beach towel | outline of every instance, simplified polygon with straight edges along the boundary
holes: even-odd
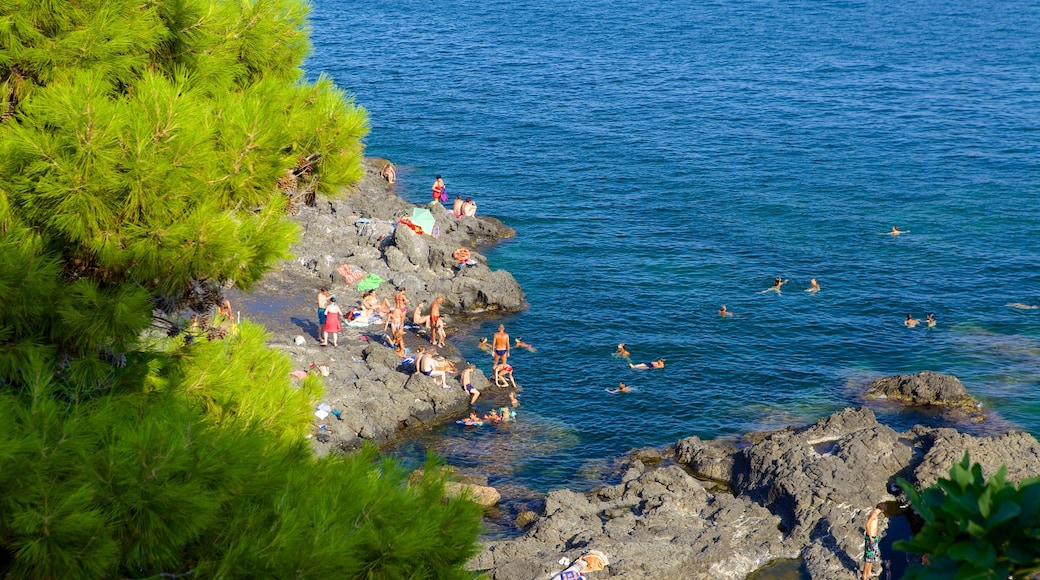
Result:
[[[337,267],[337,272],[343,276],[347,284],[354,284],[362,280],[366,275],[366,271],[357,266],[345,264]]]
[[[366,277],[359,282],[357,288],[358,293],[371,289],[377,289],[384,280],[377,275],[369,273]]]

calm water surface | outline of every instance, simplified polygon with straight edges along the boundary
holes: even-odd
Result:
[[[434,174],[443,173],[449,193],[475,197],[481,210],[515,227],[519,236],[489,251],[492,266],[512,271],[528,295],[530,310],[505,320],[509,332],[538,347],[511,356],[522,391],[518,424],[500,428],[442,427],[399,448],[409,457],[430,446],[458,465],[485,472],[495,485],[543,491],[566,485],[579,489],[596,483],[609,459],[636,447],[665,445],[692,434],[707,438],[807,422],[850,405],[874,377],[929,369],[954,374],[996,414],[987,428],[1013,425],[1040,435],[1040,311],[1009,308],[1008,303],[1040,304],[1040,42],[1040,2],[824,1],[679,2],[581,1],[350,2],[315,0],[312,15],[314,54],[307,63],[308,74],[327,73],[372,114],[367,153],[396,162],[401,195],[425,204]],[[635,371],[611,354],[619,340],[627,343],[636,362],[665,356],[665,370]],[[940,323],[934,329],[902,327],[906,313],[922,318],[934,311]],[[489,373],[490,361],[469,337],[458,346]],[[882,420],[901,430],[921,418],[880,412]],[[776,275],[790,280],[781,294],[763,293]],[[630,395],[607,395],[621,380],[636,388]],[[815,295],[803,291],[814,276],[823,288]],[[737,315],[724,320],[715,314],[722,303]],[[894,225],[911,232],[898,237],[882,235]]]

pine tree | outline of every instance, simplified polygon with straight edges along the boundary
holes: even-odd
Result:
[[[79,0],[6,0],[0,8],[0,575],[14,578],[179,577],[271,577],[464,578],[479,526],[479,509],[469,501],[445,499],[436,468],[410,486],[400,466],[369,449],[352,456],[313,457],[304,437],[320,387],[316,378],[292,388],[287,357],[266,348],[264,330],[247,322],[233,327],[212,312],[223,287],[247,289],[286,253],[299,232],[285,216],[302,192],[332,195],[359,179],[367,114],[325,77],[308,83],[299,68],[309,47],[305,30],[306,5],[301,0]]]

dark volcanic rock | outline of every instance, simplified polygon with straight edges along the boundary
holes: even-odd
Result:
[[[319,451],[354,448],[366,440],[382,444],[401,430],[443,420],[466,410],[469,398],[455,376],[449,378],[447,390],[425,375],[413,375],[414,366],[402,360],[384,343],[382,323],[361,327],[344,326],[337,348],[317,346],[316,295],[321,286],[327,286],[345,312],[359,303],[360,295],[336,270],[347,263],[388,280],[377,291],[378,298],[391,300],[396,287],[404,288],[410,301],[408,316],[420,299],[430,304],[436,296],[444,296],[442,311],[451,335],[453,320],[487,312],[515,312],[527,307],[521,289],[509,272],[489,270],[486,259],[476,251],[515,234],[498,220],[482,217],[457,219],[438,204],[430,207],[440,231],[439,237],[419,235],[396,221],[416,207],[402,200],[378,174],[384,160],[367,159],[365,176],[355,189],[336,199],[321,199],[295,216],[304,234],[291,250],[296,256],[279,264],[249,293],[230,296],[243,315],[266,326],[273,334],[270,344],[287,352],[301,371],[328,364],[324,401],[340,412],[341,420],[328,416],[317,447]],[[462,246],[469,247],[476,265],[460,268],[451,253]],[[404,338],[412,354],[419,347],[432,348],[427,338],[418,336],[412,327]],[[450,344],[437,353],[462,369],[465,363]],[[472,383],[483,392],[488,382],[478,369]]]
[[[917,427],[901,434],[879,423],[869,409],[845,409],[807,427],[789,428],[763,435],[756,443],[739,450],[728,444],[689,437],[676,444],[676,461],[716,480],[727,473],[735,495],[710,492],[675,465],[650,470],[638,459],[633,460],[619,485],[605,487],[585,495],[564,490],[550,493],[542,516],[517,540],[488,543],[484,552],[470,564],[474,569],[489,570],[492,578],[537,578],[558,570],[554,563],[564,554],[573,558],[584,547],[604,551],[612,561],[604,577],[681,579],[714,578],[743,578],[776,558],[802,558],[811,579],[857,579],[863,551],[863,526],[870,508],[880,502],[899,499],[890,494],[897,477],[903,477],[921,487],[948,473],[949,467],[968,451],[987,476],[1006,463],[1009,481],[1040,475],[1040,444],[1029,434],[1011,433],[995,437],[973,437],[948,429]],[[881,518],[882,531],[887,527],[887,519]]]
[[[889,376],[875,381],[867,391],[866,396],[873,398],[886,398],[913,406],[934,406],[953,407],[973,411],[978,407],[978,401],[969,395],[961,382],[955,376],[926,371],[917,374]]]

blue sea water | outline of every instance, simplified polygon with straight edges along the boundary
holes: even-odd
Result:
[[[407,454],[429,445],[453,463],[488,473],[492,483],[542,491],[566,485],[580,489],[594,484],[605,460],[637,447],[666,445],[688,435],[711,438],[813,421],[833,411],[860,404],[859,394],[874,377],[929,369],[954,374],[995,414],[981,429],[1014,426],[1040,435],[1040,311],[1010,308],[1007,303],[1040,304],[1040,3],[1033,1],[752,0],[744,2],[593,0],[349,2],[313,0],[310,75],[326,73],[371,113],[367,155],[389,158],[398,165],[399,191],[406,199],[425,204],[434,175],[443,174],[449,193],[475,197],[481,214],[496,216],[517,230],[517,237],[487,252],[493,267],[511,271],[526,291],[530,309],[504,320],[508,331],[538,348],[511,356],[522,391],[519,422],[506,428],[443,426],[399,449]],[[627,342],[635,362],[665,356],[666,369],[638,372],[611,354],[618,342]],[[462,351],[490,373],[490,360],[471,337],[457,340]],[[879,417],[899,430],[923,418],[879,409]],[[937,327],[908,329],[901,324],[908,312],[920,318],[935,311]],[[780,295],[762,292],[776,275],[790,280]],[[621,380],[637,389],[621,396],[603,392]],[[803,291],[814,276],[823,288],[815,295]],[[897,237],[884,235],[894,224],[911,232]],[[715,312],[723,303],[736,315],[723,320]],[[489,337],[497,322],[477,330]]]

